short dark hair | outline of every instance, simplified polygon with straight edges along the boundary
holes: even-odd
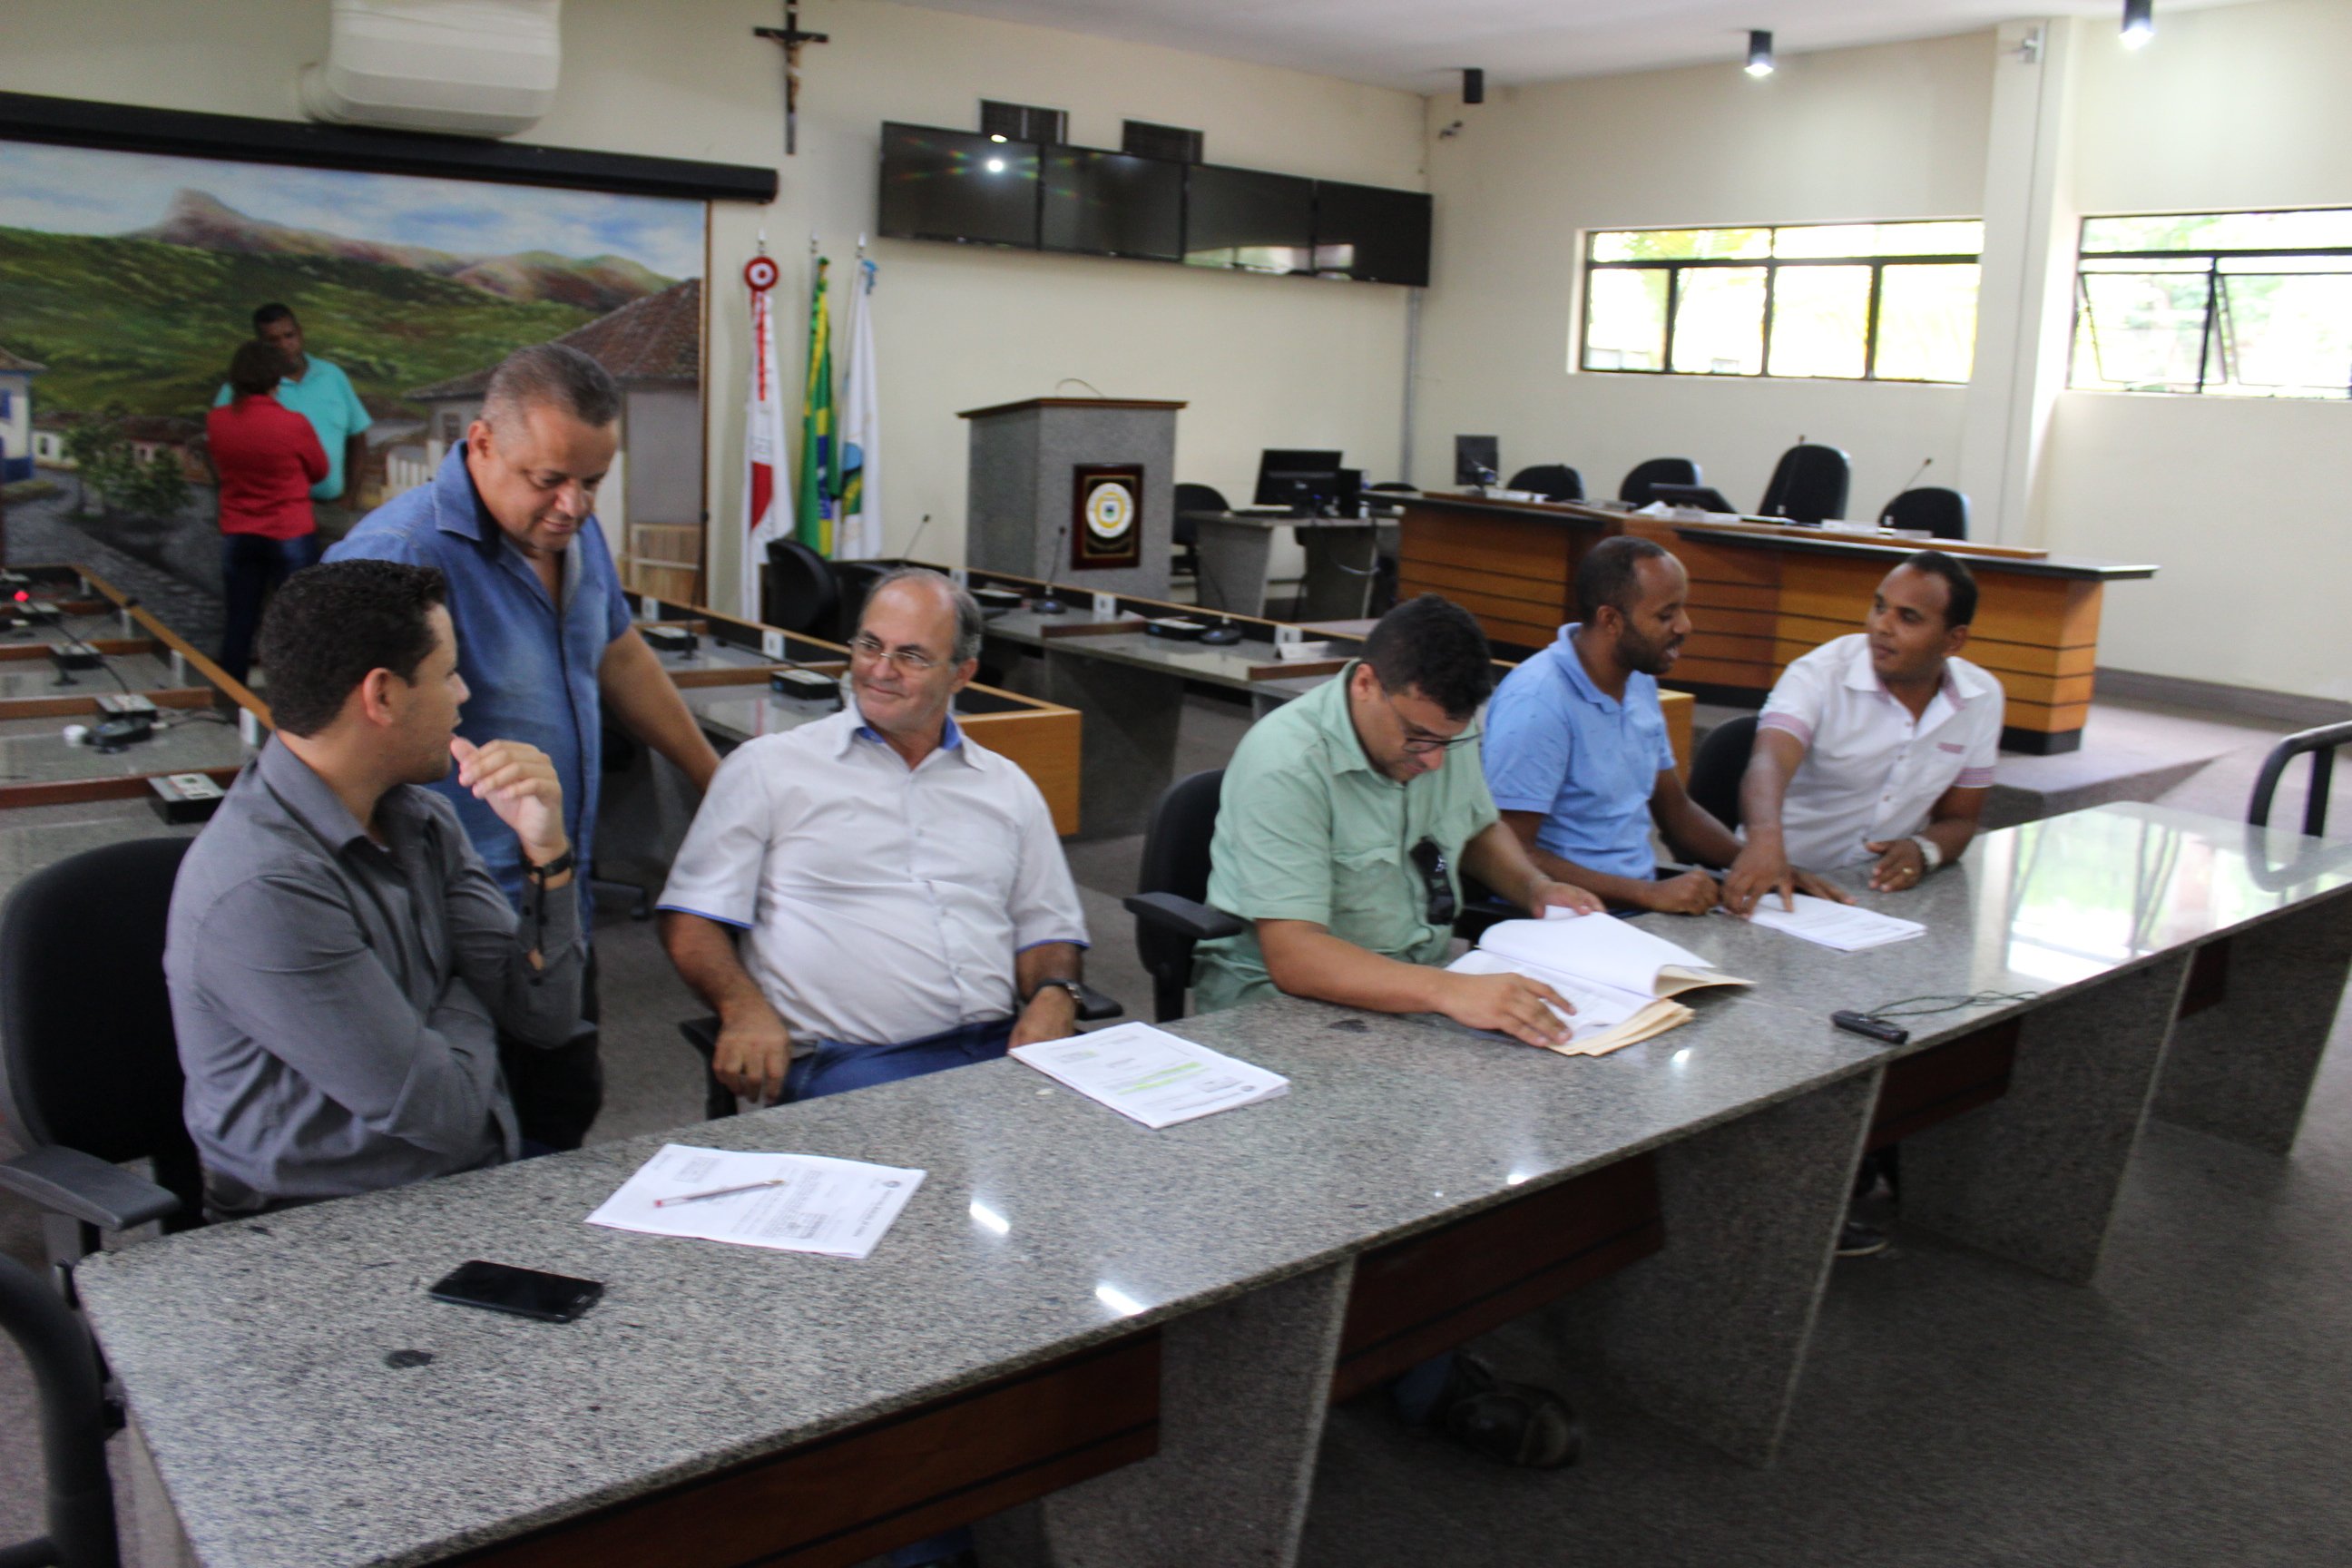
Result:
[[[267,395],[278,386],[284,374],[285,363],[275,349],[260,340],[253,339],[240,343],[233,355],[227,379],[235,392],[241,395]]]
[[[614,378],[596,360],[581,351],[557,342],[520,348],[508,355],[493,372],[485,391],[481,417],[495,427],[504,419],[520,416],[532,406],[551,406],[589,426],[599,428],[614,424],[621,416],[622,395]]]
[[[1390,610],[1375,626],[1364,643],[1363,656],[1385,691],[1395,693],[1412,688],[1440,706],[1451,719],[1460,720],[1471,716],[1492,691],[1494,679],[1490,648],[1476,621],[1465,609],[1436,595],[1425,593]]]
[[[258,335],[264,327],[275,321],[282,320],[296,321],[295,313],[286,304],[272,301],[258,307],[252,314],[252,321],[255,333]]]
[[[350,694],[373,669],[383,668],[409,681],[436,641],[427,612],[446,603],[446,580],[437,568],[362,559],[315,565],[289,576],[271,600],[259,630],[256,654],[268,670],[268,698],[275,728],[298,736],[316,735],[335,721]]]
[[[1948,591],[1945,618],[1947,628],[1971,625],[1978,602],[1978,587],[1972,573],[1961,560],[1935,549],[1918,551],[1899,563],[1900,566],[1943,579]]]
[[[1591,624],[1601,607],[1613,606],[1628,616],[1640,592],[1638,566],[1644,560],[1666,558],[1669,552],[1653,541],[1631,535],[1618,535],[1604,539],[1589,551],[1575,565],[1574,586],[1580,622]]]

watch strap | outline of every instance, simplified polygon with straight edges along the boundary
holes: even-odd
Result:
[[[1940,867],[1944,859],[1943,852],[1938,845],[1931,838],[1923,834],[1910,836],[1910,840],[1921,850],[1926,872],[1933,872]]]
[[[544,882],[575,869],[576,858],[573,850],[568,848],[551,861],[542,864],[534,864],[525,858],[524,867],[527,879],[536,882]]]

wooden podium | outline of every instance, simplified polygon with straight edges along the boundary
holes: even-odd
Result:
[[[1045,397],[961,412],[971,425],[966,562],[973,568],[1051,580],[1067,595],[1103,592],[1166,599],[1171,574],[1175,414],[1183,402]]]

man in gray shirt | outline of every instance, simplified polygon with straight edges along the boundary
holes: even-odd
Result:
[[[572,881],[559,779],[544,753],[517,741],[469,743],[454,733],[466,695],[443,575],[433,568],[356,560],[312,568],[289,577],[272,603],[258,639],[276,731],[188,852],[173,890],[164,962],[186,1086],[184,1112],[205,1168],[206,1209],[220,1217],[379,1189],[513,1159],[524,1151],[499,1064],[498,1029],[550,1048],[579,1032],[583,943]],[[454,760],[459,782],[517,835],[530,883],[520,919],[472,847],[450,804],[425,786],[448,773]]]

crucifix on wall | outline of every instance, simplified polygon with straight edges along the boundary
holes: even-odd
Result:
[[[783,47],[785,58],[785,153],[789,156],[796,153],[797,92],[800,81],[801,49],[803,44],[824,44],[829,42],[829,34],[803,30],[798,26],[796,5],[788,5],[785,9],[785,25],[782,28],[761,27],[754,29],[755,36],[773,40]]]

